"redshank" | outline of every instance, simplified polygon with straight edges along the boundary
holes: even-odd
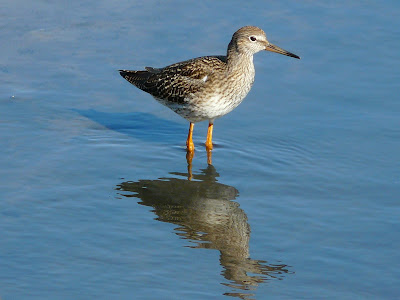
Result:
[[[300,59],[300,57],[292,53],[272,44],[267,40],[265,32],[260,28],[253,26],[245,26],[236,31],[233,35],[228,47],[226,56],[205,56],[177,63],[161,68],[146,67],[144,71],[120,70],[121,76],[140,89],[152,95],[155,99],[175,112],[190,122],[189,132],[186,144],[188,151],[194,152],[193,133],[194,123],[206,120],[209,121],[206,143],[207,150],[212,150],[212,136],[214,120],[230,112],[241,103],[250,90],[254,82],[255,72],[253,61],[253,55],[260,51],[265,50]]]

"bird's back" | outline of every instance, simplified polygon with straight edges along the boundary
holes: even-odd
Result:
[[[161,99],[172,104],[182,104],[190,98],[190,96],[202,89],[210,77],[217,72],[224,72],[226,67],[226,56],[205,56],[173,64],[160,69],[156,68],[146,67],[146,71],[120,70],[120,75],[133,85],[150,94],[157,99]]]

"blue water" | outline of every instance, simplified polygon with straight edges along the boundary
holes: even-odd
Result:
[[[398,299],[400,295],[400,221],[400,107],[398,91],[400,79],[400,3],[396,1],[285,1],[273,2],[210,1],[194,2],[172,1],[85,1],[53,2],[51,1],[2,1],[0,9],[0,299],[226,299],[231,296],[241,299]],[[255,56],[256,78],[252,91],[236,110],[215,122],[212,166],[208,165],[204,144],[208,124],[196,124],[194,134],[196,151],[190,171],[184,149],[188,123],[121,78],[117,69],[141,69],[147,66],[160,67],[197,56],[223,54],[234,30],[249,24],[262,27],[271,42],[303,57],[298,60],[272,53],[259,53]]]

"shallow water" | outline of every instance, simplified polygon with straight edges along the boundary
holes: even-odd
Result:
[[[0,7],[0,80],[0,126],[0,297],[6,299],[93,299],[184,299],[225,298],[229,296],[246,299],[397,299],[400,294],[399,282],[400,146],[398,82],[400,78],[399,5],[396,1],[339,2],[281,1],[274,4],[206,1],[194,4],[174,1],[136,3],[131,1],[101,2],[97,1],[60,3],[20,1],[5,1]],[[194,134],[196,149],[190,176],[184,146],[188,125],[184,120],[123,80],[116,70],[163,66],[181,60],[209,54],[223,54],[233,32],[247,23],[259,26],[266,31],[270,41],[302,57],[301,61],[271,53],[260,53],[255,56],[256,78],[252,91],[236,110],[215,122],[212,166],[208,165],[204,145],[207,123],[196,124]]]

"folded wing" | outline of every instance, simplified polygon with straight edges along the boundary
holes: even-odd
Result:
[[[120,75],[133,85],[157,98],[177,103],[184,103],[188,95],[195,93],[202,89],[210,78],[215,69],[224,67],[226,60],[225,56],[210,56],[206,57],[202,57],[174,64],[160,69],[156,68],[146,67],[146,71],[142,71],[120,70]]]

